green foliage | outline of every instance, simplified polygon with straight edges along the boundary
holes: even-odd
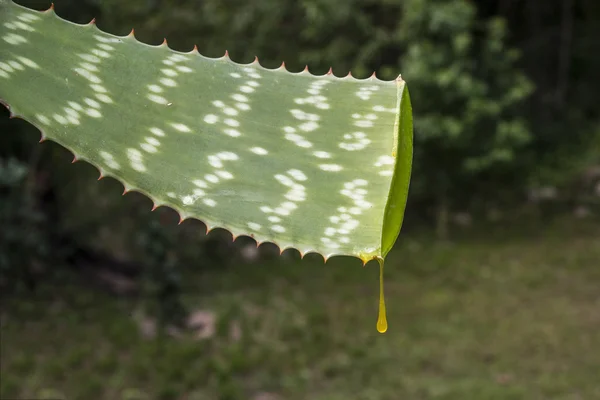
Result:
[[[405,55],[400,61],[405,75],[411,79],[413,97],[417,100],[415,130],[416,154],[415,175],[422,178],[415,187],[417,197],[435,196],[436,201],[447,201],[464,207],[469,198],[463,194],[474,190],[485,179],[493,179],[497,172],[519,167],[515,156],[531,141],[531,135],[518,109],[533,89],[531,82],[516,68],[519,52],[507,46],[506,23],[500,18],[478,21],[475,3],[461,1],[443,2],[432,0],[411,0],[403,2],[403,21],[397,34],[400,42],[405,48]]]

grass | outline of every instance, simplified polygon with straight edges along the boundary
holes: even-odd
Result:
[[[233,266],[222,271],[214,270],[186,278],[185,302],[193,309],[209,310],[218,317],[214,336],[200,341],[185,335],[181,338],[141,339],[133,317],[134,300],[117,298],[89,289],[72,277],[58,289],[49,285],[28,298],[8,298],[2,308],[0,391],[2,399],[58,398],[79,399],[254,399],[258,400],[287,399],[335,400],[350,399],[538,399],[575,400],[600,399],[600,230],[597,226],[565,221],[546,228],[462,236],[451,243],[436,243],[424,235],[403,235],[399,246],[387,259],[385,279],[389,329],[383,336],[376,331],[378,288],[378,269],[375,261],[362,268],[357,260],[337,258],[324,265],[319,257],[311,255],[299,262],[294,252],[288,259]]]

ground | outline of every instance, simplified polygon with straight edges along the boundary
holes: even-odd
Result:
[[[385,277],[389,330],[385,335],[377,333],[378,267],[375,261],[363,268],[357,260],[335,257],[325,265],[316,254],[301,261],[291,257],[240,265],[186,277],[185,303],[207,321],[200,340],[189,333],[160,339],[145,339],[140,336],[135,299],[118,297],[87,287],[76,278],[64,280],[64,290],[44,286],[27,298],[9,298],[2,307],[0,398],[139,399],[251,399],[255,400],[438,399],[530,399],[577,400],[600,399],[600,230],[597,225],[565,221],[540,228],[473,232],[455,237],[450,243],[437,243],[426,234],[408,233],[402,236],[396,249],[387,258]]]

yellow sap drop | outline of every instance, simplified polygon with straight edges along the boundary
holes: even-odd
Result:
[[[377,329],[379,333],[385,333],[388,327],[386,315],[386,311],[384,295],[383,277],[384,259],[378,259],[379,264],[380,268],[380,291],[379,306],[379,310],[377,324]]]

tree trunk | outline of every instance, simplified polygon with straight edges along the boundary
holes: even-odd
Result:
[[[436,236],[438,240],[446,241],[449,236],[449,209],[446,192],[442,191],[438,199],[439,200],[436,214]]]
[[[566,99],[566,94],[568,89],[571,57],[571,51],[573,31],[573,17],[574,0],[563,0],[562,5],[562,17],[560,39],[560,45],[558,57],[558,68],[557,85],[555,95],[555,100],[556,104],[559,109],[564,106]]]

